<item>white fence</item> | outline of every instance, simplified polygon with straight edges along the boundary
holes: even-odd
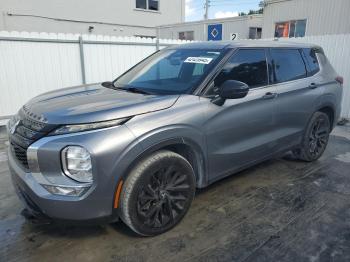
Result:
[[[0,32],[0,118],[14,114],[23,104],[31,98],[41,93],[60,88],[88,83],[100,82],[113,79],[142,59],[155,51],[168,45],[185,43],[187,41],[173,40],[160,40],[129,37],[118,37],[86,35],[56,34],[16,32]],[[350,41],[350,34],[347,35],[332,35],[298,38],[285,40],[318,44],[323,47],[327,56],[339,74],[345,78],[342,116],[350,119],[350,49],[348,45]]]
[[[190,41],[149,39],[134,37],[122,37],[87,35],[59,34],[16,32],[4,32],[0,33],[0,119],[14,114],[28,100],[41,93],[60,88],[88,83],[92,83],[115,79],[119,75],[132,66],[157,50],[169,45],[185,43]]]

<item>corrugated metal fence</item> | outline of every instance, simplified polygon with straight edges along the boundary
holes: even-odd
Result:
[[[172,40],[161,40],[133,37],[122,37],[87,35],[59,34],[16,32],[2,32],[0,34],[0,119],[12,115],[28,100],[41,93],[60,88],[88,83],[98,82],[115,79],[119,75],[150,54],[169,45],[185,43],[190,41]]]
[[[0,32],[0,118],[14,114],[23,104],[31,98],[41,93],[55,89],[87,83],[99,82],[113,79],[130,67],[159,48],[163,48],[168,45],[185,43],[187,41],[173,40],[161,40],[130,37],[120,37],[85,35],[60,34],[4,32]],[[350,41],[350,34],[345,35],[330,35],[288,39],[280,39],[280,41],[292,41],[318,44],[323,47],[327,56],[339,74],[344,77],[344,96],[342,110],[342,117],[350,118],[350,49],[348,45]]]

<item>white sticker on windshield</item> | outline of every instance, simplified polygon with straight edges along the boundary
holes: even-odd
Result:
[[[209,64],[213,59],[214,58],[198,57],[189,57],[183,62],[188,63],[192,63],[205,64]]]

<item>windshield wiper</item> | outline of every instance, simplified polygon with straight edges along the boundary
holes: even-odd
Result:
[[[125,87],[115,86],[113,82],[110,82],[109,81],[101,83],[101,85],[107,88],[115,89],[119,89],[124,90],[130,92],[144,94],[149,95],[152,93],[145,91],[145,90],[134,87]]]
[[[134,87],[117,87],[117,89],[120,89],[125,90],[129,92],[143,94],[149,95],[152,93],[145,91],[145,90]]]

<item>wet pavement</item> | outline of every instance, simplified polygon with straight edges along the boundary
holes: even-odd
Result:
[[[327,150],[320,160],[313,163],[306,163],[294,160],[289,154],[282,158],[268,161],[216,183],[204,190],[198,191],[190,211],[179,225],[169,232],[153,238],[144,238],[136,236],[121,222],[110,225],[85,227],[48,225],[34,225],[26,221],[20,214],[22,207],[11,186],[6,154],[6,139],[0,136],[0,261],[299,261],[350,261],[350,126],[336,127],[331,137]]]

